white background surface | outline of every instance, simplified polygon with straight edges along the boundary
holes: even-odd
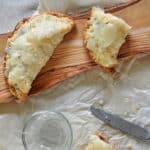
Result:
[[[85,143],[88,135],[98,129],[109,138],[111,142],[116,146],[116,150],[127,150],[130,145],[132,146],[133,150],[150,150],[150,143],[145,143],[141,141],[138,141],[118,131],[114,130],[92,116],[89,110],[89,108],[93,102],[100,101],[104,103],[103,107],[121,115],[126,118],[150,129],[150,78],[149,76],[150,72],[149,65],[150,61],[150,57],[148,55],[147,57],[141,58],[136,61],[130,69],[129,72],[125,73],[120,80],[113,82],[108,81],[104,80],[101,76],[101,72],[98,68],[94,68],[89,71],[74,77],[57,85],[42,93],[36,96],[30,98],[23,104],[9,103],[11,104],[0,104],[0,150],[24,150],[21,140],[21,134],[23,125],[26,118],[34,112],[41,110],[57,110],[63,113],[67,117],[71,124],[73,129],[73,134],[74,138],[72,148],[72,150],[79,150],[81,145]]]
[[[38,4],[38,0],[0,0],[0,34],[9,32],[13,30],[15,25],[17,24],[17,22],[24,18],[29,17],[30,17],[37,8]]]

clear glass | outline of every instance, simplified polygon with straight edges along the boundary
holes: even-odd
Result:
[[[72,142],[73,137],[72,132],[71,126],[69,122],[63,114],[57,112],[43,111],[39,111],[41,112],[34,113],[27,121],[24,126],[22,134],[22,139],[25,150],[34,150],[32,149],[41,150],[70,150]]]

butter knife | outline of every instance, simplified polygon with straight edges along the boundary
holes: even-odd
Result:
[[[97,105],[95,104],[93,104],[90,109],[93,115],[110,126],[114,128],[124,132],[128,134],[141,140],[150,140],[150,131],[149,131],[146,129],[137,125],[126,120],[125,120],[118,115],[112,113],[104,110],[103,108],[95,106]]]

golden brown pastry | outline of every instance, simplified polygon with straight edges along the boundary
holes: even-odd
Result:
[[[83,150],[114,150],[111,144],[109,144],[105,137],[99,132],[97,132],[95,133],[90,135],[87,143],[85,146],[85,149]]]
[[[86,30],[84,36],[85,47],[88,49],[89,53],[94,61],[98,64],[104,68],[113,68],[118,62],[117,57],[120,48],[125,41],[125,37],[126,37],[128,33],[131,28],[126,22],[119,18],[108,13],[104,13],[104,11],[99,8],[95,7],[93,7],[90,14],[90,17],[87,23]]]
[[[36,77],[42,68],[47,62],[52,55],[54,50],[63,39],[64,35],[71,31],[72,27],[73,29],[74,24],[73,20],[67,16],[64,15],[59,13],[50,12],[46,12],[39,15],[35,16],[34,16],[28,19],[25,19],[18,23],[14,31],[9,39],[8,39],[6,47],[7,54],[6,57],[5,69],[5,73],[10,90],[13,95],[22,100],[25,99],[29,92],[33,81]]]

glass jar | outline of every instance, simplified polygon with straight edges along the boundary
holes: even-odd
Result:
[[[32,149],[41,150],[70,150],[72,142],[73,137],[72,132],[71,126],[69,122],[64,115],[58,112],[42,111],[41,111],[33,114],[27,121],[24,126],[22,134],[22,141],[25,148],[25,150],[34,150]]]

